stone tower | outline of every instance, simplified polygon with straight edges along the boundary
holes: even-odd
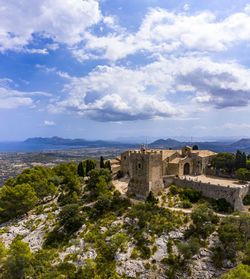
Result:
[[[130,153],[130,160],[131,164],[130,169],[130,176],[131,178],[128,187],[128,193],[134,193],[137,197],[142,198],[146,198],[148,194],[151,190],[156,194],[158,191],[163,189],[164,187],[162,176],[163,172],[162,163],[162,151],[149,151],[143,146],[141,149]]]

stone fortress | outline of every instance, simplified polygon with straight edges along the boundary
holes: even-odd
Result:
[[[181,150],[164,150],[148,149],[143,145],[140,150],[131,150],[121,153],[121,164],[120,168],[122,173],[129,176],[128,193],[133,193],[139,198],[144,199],[151,190],[155,194],[167,187],[173,184],[179,187],[186,188],[191,188],[199,191],[205,196],[217,199],[224,198],[237,210],[242,210],[244,209],[242,201],[245,195],[250,194],[250,185],[224,186],[218,184],[214,185],[209,182],[205,183],[194,179],[186,179],[186,176],[192,175],[194,177],[206,173],[207,168],[212,158],[217,153],[207,150],[192,150],[192,148],[188,146],[184,146]]]

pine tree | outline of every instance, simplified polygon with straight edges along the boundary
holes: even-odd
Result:
[[[78,174],[79,176],[84,177],[85,176],[84,173],[84,165],[82,161],[78,164],[78,170],[77,168]]]
[[[100,168],[105,168],[104,159],[104,158],[102,155],[100,158]]]
[[[107,160],[104,165],[104,167],[110,170],[111,172],[111,165],[110,160]]]

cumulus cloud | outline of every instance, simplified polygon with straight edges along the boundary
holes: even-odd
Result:
[[[152,8],[145,17],[136,33],[129,33],[124,30],[120,32],[110,33],[104,36],[98,36],[94,35],[89,32],[86,35],[86,43],[82,49],[78,48],[74,50],[75,56],[80,60],[103,57],[114,61],[139,52],[148,52],[156,54],[171,53],[178,50],[217,51],[224,51],[237,42],[250,39],[250,15],[247,8],[241,12],[233,14],[223,19],[217,19],[215,15],[211,12],[205,11],[192,15],[188,15],[185,13],[179,13],[171,12],[167,10],[158,8]],[[92,51],[97,51],[99,55],[93,56]],[[188,5],[184,5],[184,9],[188,10]]]
[[[10,87],[13,82],[11,79],[0,79],[0,108],[3,109],[11,109],[16,108],[22,106],[31,107],[35,104],[34,103],[33,97],[38,96],[43,96],[47,97],[51,96],[51,94],[44,92],[38,92],[40,91],[34,92],[24,92],[13,89]]]
[[[94,120],[103,121],[127,121],[141,119],[152,119],[158,117],[170,117],[180,112],[179,106],[174,106],[168,101],[164,97],[161,93],[162,89],[156,87],[154,91],[149,90],[149,87],[153,87],[161,81],[162,75],[157,76],[157,73],[152,75],[149,70],[144,69],[144,72],[139,70],[137,71],[129,70],[123,67],[113,66],[115,67],[103,66],[99,66],[87,76],[82,78],[72,78],[70,83],[65,86],[64,91],[68,92],[69,96],[65,99],[56,103],[55,105],[50,105],[50,110],[55,112],[70,111],[76,112],[81,115],[87,116]]]
[[[99,8],[98,1],[94,0],[48,0],[40,1],[32,0],[28,1],[8,0],[10,1],[0,0],[0,51],[11,50],[19,50],[35,52],[46,54],[46,50],[30,50],[25,47],[33,40],[35,35],[39,35],[43,37],[52,39],[54,42],[72,45],[81,42],[84,37],[84,33],[87,28],[97,23],[101,20],[102,16]],[[48,49],[56,49],[56,44],[48,45]]]
[[[197,110],[201,110],[205,107],[213,107],[220,108],[240,106],[247,106],[250,102],[250,70],[243,67],[235,62],[221,63],[214,62],[208,57],[201,57],[191,56],[166,59],[162,58],[147,65],[139,67],[136,69],[129,69],[119,66],[99,66],[86,76],[81,78],[71,77],[67,75],[69,82],[64,89],[64,93],[69,94],[66,98],[48,106],[52,112],[74,112],[98,121],[127,121],[141,119],[155,119],[173,117],[187,117],[187,113]],[[180,103],[178,94],[184,94],[184,99]],[[176,102],[172,101],[175,97]]]

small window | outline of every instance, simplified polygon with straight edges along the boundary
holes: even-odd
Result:
[[[124,156],[123,159],[126,160],[126,156]]]
[[[141,168],[141,164],[139,162],[138,167],[140,170]]]

